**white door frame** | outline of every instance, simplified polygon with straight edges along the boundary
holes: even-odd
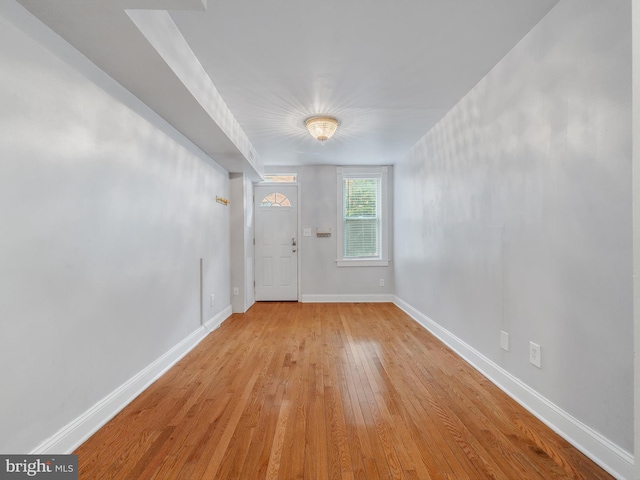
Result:
[[[296,227],[298,256],[297,263],[297,301],[300,302],[301,298],[301,270],[302,258],[301,254],[302,250],[301,231],[302,233],[301,222],[301,186],[299,182],[284,183],[272,182],[253,183],[253,196],[254,214],[253,218],[254,240],[253,266],[254,274],[254,299],[255,297],[255,293],[256,283],[255,279],[257,258],[255,253],[256,247],[255,237],[256,235],[256,218],[258,214],[258,209],[254,207],[256,203],[255,198],[256,197],[255,193],[256,187],[271,186],[292,186],[296,187],[297,209],[297,229]]]

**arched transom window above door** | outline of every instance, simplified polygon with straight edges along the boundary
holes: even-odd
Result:
[[[272,192],[267,195],[262,199],[260,207],[291,207],[291,203],[287,196],[281,193],[277,192]]]

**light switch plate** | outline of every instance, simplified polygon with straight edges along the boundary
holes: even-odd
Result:
[[[509,351],[509,336],[508,332],[502,331],[500,333],[500,344],[502,349],[506,351]]]
[[[304,228],[303,231],[303,236],[306,237],[310,237],[312,234],[312,229],[310,228]]]
[[[532,364],[538,368],[541,368],[541,349],[540,345],[533,343],[535,342],[530,342],[530,356],[529,360],[531,364]]]

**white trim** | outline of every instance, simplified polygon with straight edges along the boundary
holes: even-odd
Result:
[[[70,454],[132,401],[195,347],[211,332],[233,314],[231,304],[223,310],[155,361],[90,408],[84,413],[62,428],[51,437],[43,442],[34,449],[31,454]]]
[[[279,185],[286,184],[284,185],[298,184],[298,173],[281,173],[265,172],[263,176],[262,180],[258,183],[262,185]],[[292,176],[296,179],[294,182],[278,181],[270,181],[263,179],[268,176]]]
[[[389,169],[388,165],[380,167],[336,167],[337,211],[337,232],[336,236],[337,252],[337,256],[336,263],[338,267],[388,266],[389,258],[389,220],[390,214],[388,193],[389,187],[388,173]],[[355,177],[362,178],[367,177],[380,179],[380,256],[375,258],[344,258],[343,229],[344,213],[343,180],[350,177]]]
[[[232,306],[230,305],[224,309],[206,322],[205,322],[204,326],[208,331],[209,333],[215,330],[227,319],[231,316],[232,312]]]
[[[395,297],[391,294],[325,294],[316,295],[310,294],[312,295],[302,295],[300,301],[302,303],[393,303]]]
[[[631,19],[632,30],[631,39],[632,90],[631,94],[632,122],[631,126],[632,152],[631,174],[632,198],[632,262],[633,274],[632,289],[633,307],[632,311],[633,319],[634,359],[634,453],[640,457],[640,140],[640,79],[640,0],[632,0],[631,5],[632,12]],[[636,469],[636,478],[640,480],[640,459]]]
[[[300,301],[302,288],[302,260],[301,249],[302,243],[301,239],[303,235],[302,234],[302,220],[301,197],[301,184],[296,183],[297,197],[297,223],[296,227],[297,233],[297,300]]]
[[[279,183],[257,183],[253,185],[253,262],[253,293],[254,301],[263,301],[282,300],[280,299],[270,299],[256,298],[257,281],[256,277],[257,265],[256,249],[257,247],[256,242],[257,236],[256,223],[259,210],[257,206],[256,193],[258,189],[272,187],[279,187],[282,189],[295,188],[297,205],[296,228],[295,227],[297,246],[296,259],[297,269],[296,273],[297,277],[296,284],[296,300],[300,302],[301,282],[301,256],[300,252],[301,240],[301,184],[297,183],[289,183],[281,182]],[[294,300],[290,298],[284,300]]]
[[[385,266],[385,267],[389,265],[389,260],[371,259],[350,259],[348,260],[336,260],[337,267],[376,267]]]
[[[346,176],[350,176],[373,175],[388,174],[389,166],[343,166],[337,166],[336,170],[338,174]]]
[[[544,423],[617,479],[632,479],[634,475],[634,457],[630,454],[544,397],[527,385],[447,330],[398,297],[394,297],[394,303],[427,330],[452,349],[466,361],[512,398]]]

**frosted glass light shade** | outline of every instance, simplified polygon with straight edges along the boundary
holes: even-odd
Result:
[[[334,117],[321,116],[317,117],[313,117],[306,120],[306,126],[309,132],[313,137],[322,142],[330,138],[335,132],[339,123]]]

